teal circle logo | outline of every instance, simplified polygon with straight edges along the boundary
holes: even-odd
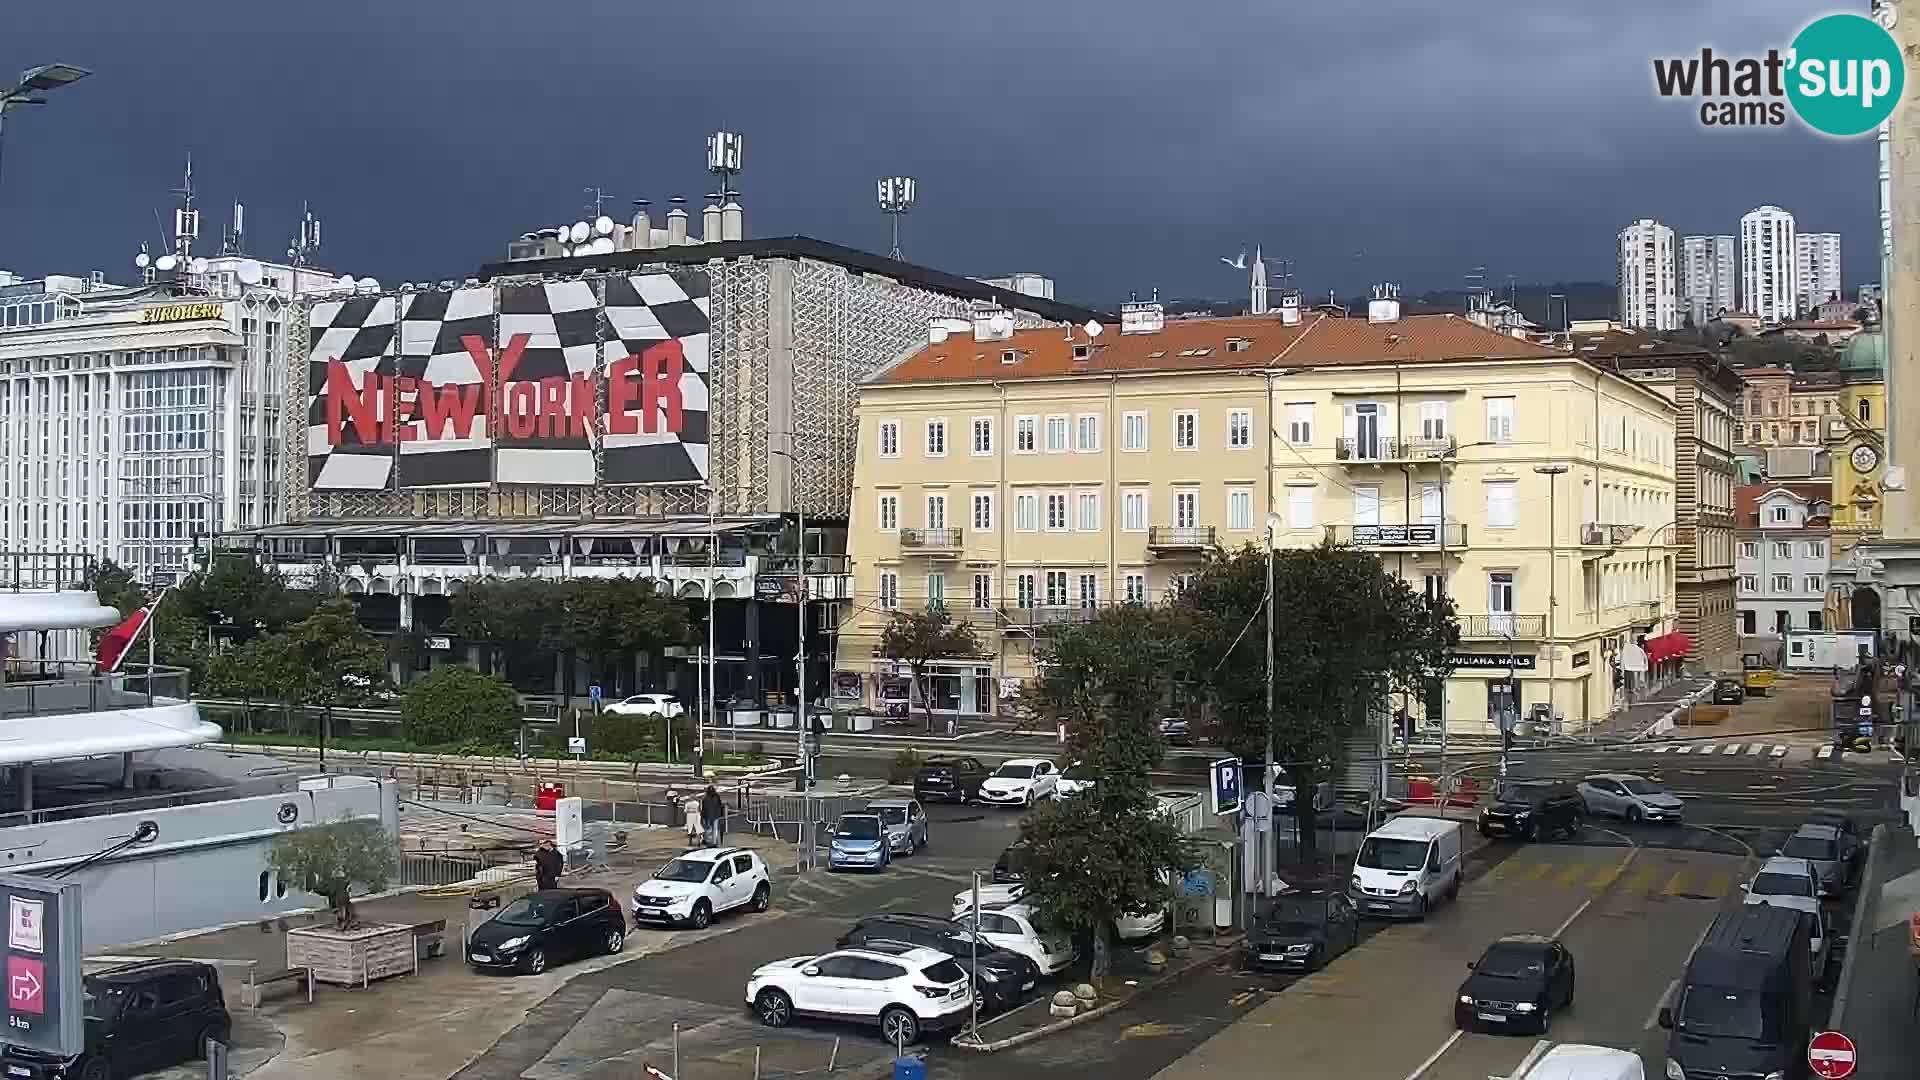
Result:
[[[1789,61],[1787,96],[1800,119],[1818,132],[1835,136],[1854,136],[1873,130],[1890,116],[1903,90],[1904,72],[1900,49],[1888,29],[1871,19],[1855,14],[1831,14],[1808,24],[1794,39]]]

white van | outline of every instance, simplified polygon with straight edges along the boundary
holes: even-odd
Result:
[[[1554,1046],[1517,1080],[1645,1080],[1644,1064],[1637,1053],[1595,1045],[1564,1043]]]
[[[1439,900],[1456,898],[1461,884],[1463,840],[1463,823],[1452,819],[1404,815],[1390,820],[1364,838],[1357,854],[1348,893],[1357,910],[1364,915],[1423,917]]]

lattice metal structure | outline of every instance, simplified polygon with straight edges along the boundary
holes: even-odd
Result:
[[[709,279],[709,475],[717,515],[734,517],[790,511],[786,459],[770,450],[794,451],[793,499],[814,520],[844,519],[848,511],[857,437],[854,408],[862,381],[926,341],[928,321],[936,317],[966,318],[974,302],[964,297],[811,258],[785,256],[711,261],[702,265]],[[284,454],[287,520],[378,519],[409,521],[627,518],[706,514],[708,502],[696,484],[641,487],[500,484],[472,488],[353,491],[312,490],[305,452]],[[291,334],[283,420],[289,448],[304,448],[308,433],[307,398],[309,336]],[[1042,325],[1041,316],[1016,310],[1021,326]],[[605,296],[603,278],[588,274],[598,296]],[[304,309],[294,322],[305,326]]]

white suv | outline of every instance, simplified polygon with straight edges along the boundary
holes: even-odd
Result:
[[[785,959],[759,967],[747,980],[745,997],[757,1017],[767,1026],[784,1027],[798,1015],[878,1024],[888,1044],[917,1043],[923,1032],[959,1026],[971,1012],[971,982],[963,968],[949,955],[930,948],[877,941],[862,947]]]
[[[1024,904],[990,906],[984,889],[977,924],[980,935],[995,946],[1016,952],[1032,960],[1044,975],[1052,975],[1066,968],[1077,957],[1077,951],[1070,938],[1063,934],[1042,932],[1036,927],[1032,910]],[[952,923],[968,929],[975,928],[976,917],[966,899],[970,893],[956,895]]]
[[[604,704],[601,709],[605,714],[622,716],[679,718],[685,716],[685,707],[670,694],[658,693],[644,693]]]
[[[768,869],[761,856],[750,850],[734,846],[690,851],[657,869],[651,878],[633,889],[632,912],[635,924],[655,922],[704,928],[721,912],[741,908],[761,913],[769,908],[771,892]]]

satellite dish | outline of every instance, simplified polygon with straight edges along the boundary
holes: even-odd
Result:
[[[349,274],[344,274],[335,282],[338,288],[346,290],[351,290],[355,288],[356,284],[355,279]]]
[[[601,215],[593,223],[594,232],[603,237],[610,236],[614,229],[614,221],[609,216]]]
[[[364,277],[358,280],[358,286],[362,289],[378,291],[381,287],[380,282],[372,277]]]
[[[149,255],[145,252],[140,252],[135,256],[134,263],[137,268],[145,269],[150,265],[151,261]]]
[[[1096,320],[1090,320],[1084,325],[1083,329],[1090,338],[1098,337],[1103,331],[1102,325]]]
[[[569,231],[569,240],[576,245],[583,243],[588,239],[590,232],[590,227],[585,221],[573,223]]]
[[[243,260],[237,266],[237,276],[241,282],[248,285],[259,285],[264,279],[263,267],[259,262],[251,260]]]
[[[154,264],[154,268],[161,271],[172,271],[177,265],[177,259],[175,255],[167,254],[159,257]]]
[[[191,262],[189,266],[191,272],[196,275],[206,273],[208,266],[208,261],[204,258],[195,257]]]
[[[615,243],[610,237],[602,236],[591,241],[590,252],[597,254],[611,253],[615,250]]]

